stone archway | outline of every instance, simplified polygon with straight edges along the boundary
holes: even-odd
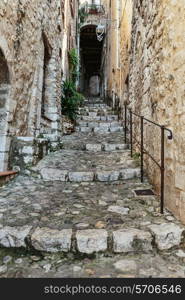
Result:
[[[9,143],[8,134],[8,109],[9,101],[8,101],[10,86],[10,76],[7,61],[3,52],[0,47],[0,171],[5,171],[3,170],[7,169],[8,163]]]

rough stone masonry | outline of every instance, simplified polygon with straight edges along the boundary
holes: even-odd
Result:
[[[158,1],[136,0],[134,3],[132,33],[132,45],[130,58],[131,62],[129,80],[129,101],[133,110],[154,121],[171,129],[174,135],[174,139],[170,141],[165,137],[165,166],[166,170],[165,181],[165,205],[185,224],[185,158],[184,154],[185,144],[185,133],[184,129],[185,121],[184,103],[185,67],[185,54],[184,50],[185,38],[184,32],[185,20],[185,11],[184,0],[165,0]],[[148,151],[160,161],[160,133],[159,129],[153,126],[145,125],[144,141],[145,146]],[[145,156],[145,168],[152,181],[156,186],[159,191],[160,184],[158,168]],[[137,136],[137,125],[135,128]]]

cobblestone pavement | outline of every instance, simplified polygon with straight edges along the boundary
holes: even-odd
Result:
[[[123,143],[123,132],[112,133],[108,131],[106,126],[105,134],[93,132],[86,134],[79,131],[70,136],[65,136],[63,140],[63,150],[51,154],[43,159],[39,164],[18,177],[0,189],[0,277],[82,277],[185,277],[185,256],[184,227],[166,209],[164,215],[160,215],[159,202],[156,196],[136,196],[135,189],[152,189],[146,178],[144,183],[140,183],[137,163],[129,158],[128,146]],[[88,117],[92,109],[95,113],[87,122],[92,122],[97,116],[99,105],[94,106],[88,106],[84,109]],[[101,105],[105,112],[107,106]]]

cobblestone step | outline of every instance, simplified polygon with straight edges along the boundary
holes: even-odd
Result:
[[[63,146],[62,147],[63,149],[80,150],[88,150],[89,152],[89,148],[92,148],[92,151],[111,151],[128,149],[128,145],[123,144],[125,139],[124,136],[123,132],[105,134],[105,135],[100,134],[92,132],[88,133],[76,132],[75,133],[71,135],[67,135],[63,137],[62,142]]]
[[[104,183],[94,182],[67,183],[57,182],[46,182],[37,178],[19,175],[16,179],[1,189],[0,194],[0,248],[1,253],[0,264],[0,278],[3,271],[3,276],[14,276],[18,271],[26,277],[35,276],[41,277],[46,276],[56,277],[77,276],[73,271],[80,271],[79,277],[93,275],[98,277],[105,276],[116,277],[126,272],[127,276],[131,276],[147,277],[156,274],[160,277],[177,276],[184,277],[184,263],[185,251],[183,242],[185,229],[166,209],[164,216],[159,213],[159,202],[156,196],[145,196],[137,197],[134,192],[135,189],[148,189],[152,186],[146,181],[142,184],[136,179],[125,182]],[[26,255],[21,255],[21,249],[26,249]],[[33,248],[37,251],[33,256]],[[12,253],[8,249],[15,252],[12,258]]]
[[[121,126],[121,122],[115,121],[77,121],[77,126],[82,127],[88,127],[93,128],[97,127],[104,128],[112,128],[119,127]]]
[[[93,116],[95,117],[91,116],[82,116],[77,119],[80,121],[87,121],[85,122],[92,121],[118,121],[118,116],[116,115],[108,115],[106,116]]]
[[[88,151],[68,150],[62,150],[51,154],[47,156],[41,161],[40,161],[36,167],[32,168],[32,171],[36,172],[41,175],[44,180],[50,180],[69,181],[73,182],[88,181],[104,181],[104,182],[108,181],[125,180],[134,178],[139,177],[140,173],[140,168],[138,168],[134,160],[130,158],[129,151],[125,150],[101,152]],[[107,147],[110,151],[109,145]]]
[[[108,124],[107,128],[106,126],[102,127],[97,126],[95,127],[90,128],[92,127],[83,126],[85,127],[81,126],[76,126],[75,128],[76,132],[88,133],[95,132],[93,133],[104,134],[110,133],[123,132],[124,130],[125,129],[121,126],[111,127]]]
[[[128,145],[126,144],[86,144],[85,146],[85,150],[89,151],[93,151],[97,152],[102,151],[106,151],[110,152],[120,150],[126,150],[128,149]]]
[[[100,115],[98,116],[114,115],[114,113],[112,109],[113,108],[108,107],[102,108],[84,107],[79,109],[79,114],[82,115],[86,116],[88,115],[94,117]]]
[[[128,168],[120,170],[116,170],[96,171],[82,171],[70,172],[66,170],[62,170],[57,168],[48,168],[48,167],[40,170],[39,174],[40,174],[42,179],[47,181],[76,182],[94,182],[92,181],[101,182],[111,182],[121,180],[126,180],[136,178],[140,176],[140,169],[136,168]]]
[[[98,99],[94,99],[96,104],[91,103],[80,109],[77,132],[69,136],[62,137],[64,150],[49,154],[34,167],[25,171],[25,175],[20,175],[0,190],[0,252],[13,251],[17,248],[19,253],[24,250],[27,254],[20,257],[14,253],[15,260],[10,256],[0,255],[0,276],[5,274],[8,276],[21,271],[22,276],[37,276],[64,277],[69,276],[80,277],[109,275],[113,277],[126,276],[161,276],[166,277],[172,273],[181,277],[185,277],[185,270],[183,266],[185,259],[185,249],[184,245],[185,227],[165,209],[164,215],[160,215],[160,205],[157,196],[136,196],[135,189],[153,189],[145,177],[143,184],[139,180],[140,170],[137,166],[137,162],[131,159],[128,145],[124,144],[124,136],[123,129],[118,122],[118,118],[108,106]],[[33,256],[34,249],[37,254]],[[119,130],[122,132],[110,132]]]
[[[157,231],[153,236],[149,231],[145,231],[134,228],[128,229],[124,229],[113,231],[108,231],[104,229],[88,229],[75,231],[71,229],[62,229],[64,230],[51,229],[48,227],[41,228],[37,226],[34,230],[31,226],[15,227],[5,227],[0,230],[0,246],[8,248],[18,248],[22,247],[27,248],[26,241],[27,240],[35,250],[43,252],[55,253],[59,252],[70,252],[86,254],[88,255],[100,252],[121,253],[127,254],[130,253],[134,254],[148,253],[152,251],[155,244],[160,250],[167,250],[179,246],[183,238],[184,229],[179,226],[172,223],[165,223],[167,224],[156,225],[152,225],[149,227],[155,226]],[[165,233],[162,227],[165,226]]]

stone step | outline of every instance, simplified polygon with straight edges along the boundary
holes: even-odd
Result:
[[[87,107],[92,108],[109,108],[109,106],[107,104],[103,103],[90,103],[86,104]]]
[[[86,122],[91,121],[118,121],[118,116],[116,115],[99,116],[97,116],[97,115],[95,116],[82,116],[77,119],[79,121],[88,121]]]
[[[94,172],[90,170],[88,171],[71,171],[63,170],[56,168],[43,168],[40,172],[41,178],[46,181],[51,181],[72,182],[111,182],[131,179],[140,177],[140,169],[136,168],[126,168],[121,170],[117,170],[95,171]]]
[[[101,100],[93,101],[86,100],[85,99],[84,104],[88,106],[89,105],[108,105],[106,103]]]
[[[72,228],[59,230],[46,227],[37,227],[33,229],[31,226],[15,227],[10,227],[8,226],[0,229],[0,246],[8,248],[21,248],[19,247],[27,248],[25,240],[29,241],[28,243],[36,250],[41,252],[56,253],[64,252],[65,253],[69,252],[87,254],[87,255],[102,252],[107,252],[117,254],[127,254],[150,253],[155,247],[162,251],[163,250],[167,250],[179,246],[183,238],[184,229],[177,225],[172,223],[165,223],[167,224],[155,225],[151,225],[150,227],[155,226],[159,231],[152,235],[148,229],[142,230],[135,228],[129,228],[111,231],[108,231],[104,229],[98,229],[72,230]],[[165,226],[165,232],[163,229]]]
[[[124,133],[120,132],[116,133],[111,133],[103,135],[101,134],[99,135],[98,133],[94,134],[93,132],[89,133],[76,132],[71,135],[66,135],[62,137],[62,149],[81,150],[87,150],[86,145],[91,145],[93,149],[97,146],[93,146],[94,145],[98,145],[97,148],[102,149],[99,151],[110,151],[126,149],[127,148],[124,143],[125,139],[124,138]]]
[[[101,151],[108,151],[108,152],[120,150],[124,150],[128,149],[129,146],[126,144],[86,144],[85,146],[85,150],[88,151],[96,152]]]
[[[124,130],[125,129],[121,126],[117,127],[119,126],[113,127],[108,126],[102,127],[89,127],[83,126],[85,127],[80,126],[76,126],[75,129],[76,132],[88,133],[92,133],[92,132],[100,134],[114,133],[123,132]]]
[[[39,162],[37,166],[32,168],[32,171],[37,172],[43,179],[48,181],[79,182],[94,182],[92,181],[101,182],[109,182],[121,180],[125,180],[140,177],[140,170],[137,166],[134,160],[130,158],[130,151],[125,150],[115,151],[99,152],[71,150],[62,150],[57,152],[52,153]]]
[[[79,108],[79,114],[83,115],[84,113],[84,116],[88,114],[89,116],[106,115],[110,114],[114,115],[114,111],[110,108],[109,107],[105,108],[94,108],[82,107],[84,108]]]
[[[121,122],[115,121],[78,121],[76,122],[77,126],[82,127],[88,127],[93,128],[97,127],[104,128],[112,128],[119,127],[121,126]]]

